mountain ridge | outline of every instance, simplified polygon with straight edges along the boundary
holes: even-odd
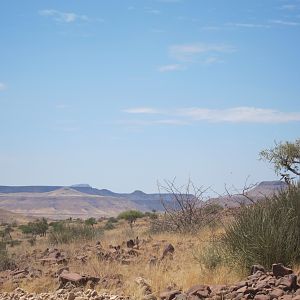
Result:
[[[0,208],[27,216],[44,217],[59,219],[73,217],[87,218],[93,216],[93,217],[114,216],[125,210],[132,209],[143,211],[149,211],[154,210],[159,211],[163,211],[162,199],[165,201],[172,201],[173,194],[162,194],[156,193],[148,194],[138,189],[131,193],[118,193],[105,189],[100,189],[94,188],[86,184],[81,184],[70,186],[0,186]],[[263,181],[252,189],[248,191],[246,195],[257,201],[262,198],[269,196],[281,189],[285,188],[286,184],[282,182],[274,181]],[[233,207],[242,203],[246,204],[250,202],[245,196],[239,195],[225,196],[209,199],[207,203],[216,203],[226,207]]]

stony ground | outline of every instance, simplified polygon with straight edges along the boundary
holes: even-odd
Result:
[[[167,300],[192,300],[209,299],[213,300],[232,299],[236,300],[241,299],[268,300],[274,299],[291,300],[300,300],[300,282],[291,269],[285,267],[281,264],[274,264],[272,268],[272,272],[266,272],[262,266],[258,265],[252,267],[252,274],[245,280],[232,285],[196,285],[185,291],[169,288],[162,292],[158,293],[153,293],[152,289],[145,279],[140,277],[136,278],[135,282],[138,288],[142,289],[143,293],[140,299],[147,300],[154,300],[158,299]],[[61,287],[57,291],[50,293],[26,293],[23,289],[19,288],[10,293],[0,293],[0,299],[7,300],[57,300],[61,299],[70,300],[119,300],[124,299],[130,300],[130,298],[122,295],[114,295],[107,293],[100,293],[92,289],[88,289],[84,290],[84,283],[83,278],[79,274],[63,271],[60,276]]]
[[[196,237],[173,235],[151,236],[144,234],[140,230],[141,238],[127,238],[122,224],[115,231],[111,231],[103,236],[101,240],[67,245],[60,245],[56,248],[48,245],[45,239],[41,239],[35,247],[25,247],[24,243],[15,248],[10,249],[12,255],[17,258],[16,265],[11,266],[10,270],[0,271],[0,299],[19,300],[51,299],[80,300],[120,299],[127,300],[162,300],[237,299],[272,300],[270,299],[300,300],[300,280],[295,272],[279,264],[274,264],[272,270],[266,270],[261,266],[255,266],[246,274],[238,274],[229,268],[221,266],[214,270],[207,269],[195,260],[196,250],[202,251],[207,238],[211,233],[203,232]],[[139,228],[144,230],[141,223]]]

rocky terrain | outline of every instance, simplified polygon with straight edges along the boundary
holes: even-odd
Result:
[[[272,272],[266,272],[262,266],[258,265],[254,265],[251,269],[251,274],[245,280],[232,285],[207,285],[201,284],[190,287],[187,291],[183,291],[174,287],[170,287],[163,291],[158,293],[154,293],[150,284],[143,277],[139,277],[135,279],[136,288],[142,289],[142,296],[141,300],[154,300],[158,299],[165,300],[199,300],[203,299],[214,300],[231,299],[238,300],[243,299],[266,300],[278,299],[281,300],[300,300],[300,282],[291,269],[284,267],[281,263],[272,265]],[[123,295],[115,295],[105,292],[100,293],[92,288],[101,280],[101,278],[89,277],[74,273],[69,272],[67,268],[62,268],[58,274],[60,284],[58,288],[55,292],[38,294],[34,293],[29,293],[20,288],[16,288],[12,293],[0,293],[0,299],[6,300],[36,300],[56,300],[60,299],[71,300],[117,300],[126,299],[130,300],[130,298]],[[168,245],[167,252],[170,251],[170,245]],[[107,283],[107,278],[103,280]],[[88,288],[84,289],[87,284]],[[15,275],[22,274],[22,272],[19,273]]]
[[[29,251],[22,252],[15,264],[10,269],[0,272],[0,290],[9,282],[15,289],[11,292],[0,292],[0,299],[15,300],[51,300],[63,299],[68,300],[117,300],[134,299],[124,293],[124,285],[125,279],[122,274],[114,273],[99,275],[84,273],[85,266],[95,258],[108,266],[117,264],[128,269],[138,265],[142,268],[149,268],[156,272],[160,269],[169,268],[176,264],[176,252],[183,253],[187,247],[193,247],[193,241],[178,242],[175,246],[166,240],[141,239],[136,238],[125,241],[121,244],[104,246],[101,242],[79,245],[70,252],[57,248],[48,248],[44,249],[36,248]],[[273,265],[270,271],[259,265],[252,266],[249,276],[244,280],[231,284],[203,284],[203,282],[185,289],[176,284],[172,284],[159,291],[155,290],[147,279],[137,275],[131,288],[139,290],[139,299],[148,300],[160,299],[165,300],[192,300],[209,299],[213,300],[232,299],[245,299],[268,300],[274,299],[291,300],[300,300],[300,278],[289,268],[278,263]],[[51,292],[28,292],[20,287],[36,280],[53,281],[55,289]],[[73,268],[76,264],[79,268]],[[110,292],[113,287],[114,292]]]

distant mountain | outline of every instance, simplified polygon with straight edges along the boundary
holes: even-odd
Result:
[[[92,216],[96,217],[107,216],[113,216],[125,210],[132,209],[147,211],[155,210],[160,211],[164,209],[161,203],[161,196],[166,200],[171,200],[171,195],[167,194],[163,195],[157,194],[147,194],[141,191],[135,191],[132,193],[115,193],[106,189],[100,189],[93,188],[87,184],[81,184],[68,187],[60,186],[0,186],[0,208],[31,216],[42,217],[42,216],[57,219],[72,217],[77,217],[84,218]]]
[[[89,217],[114,216],[125,210],[134,209],[144,211],[149,211],[154,210],[159,211],[163,211],[161,200],[168,201],[172,201],[173,194],[147,194],[141,191],[137,190],[132,193],[115,193],[106,189],[96,189],[87,184],[77,184],[69,187],[59,186],[0,186],[0,209],[3,209],[28,216],[42,217],[43,216],[55,219],[59,219],[71,217],[76,217],[85,218]],[[264,181],[259,184],[253,189],[248,191],[247,196],[256,201],[264,197],[271,195],[279,190],[286,188],[286,183],[278,181]],[[223,206],[234,207],[242,203],[246,204],[251,203],[246,197],[238,195],[234,195],[231,197],[227,196],[209,199],[207,203],[217,203]]]
[[[208,203],[215,203],[220,205],[224,207],[236,207],[242,204],[247,205],[273,195],[278,192],[287,188],[287,183],[280,181],[263,181],[245,193],[245,196],[236,194],[229,196],[228,195],[215,198],[208,199]]]

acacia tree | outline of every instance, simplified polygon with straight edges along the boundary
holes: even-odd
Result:
[[[85,224],[93,227],[96,223],[97,225],[97,222],[95,218],[93,217],[91,217],[85,220]]]
[[[286,141],[286,142],[275,143],[275,147],[273,148],[262,150],[260,153],[260,159],[267,161],[274,165],[274,169],[276,174],[281,176],[281,179],[284,179],[287,183],[291,183],[291,181],[296,178],[291,176],[295,175],[300,177],[300,139],[296,139],[295,142],[290,142]]]
[[[206,202],[207,198],[205,195],[208,189],[200,188],[196,187],[190,179],[186,185],[179,187],[175,185],[175,177],[173,181],[164,180],[164,185],[158,184],[162,206],[164,207],[165,213],[163,217],[153,224],[154,231],[157,223],[158,229],[162,230],[163,226],[166,230],[173,231],[177,231],[182,233],[191,232],[195,232],[205,226],[213,224],[217,220],[219,213],[222,208],[220,206]],[[162,189],[165,193],[160,193]]]
[[[131,228],[133,227],[133,225],[138,218],[140,218],[144,217],[144,214],[142,212],[135,210],[128,210],[123,212],[118,215],[118,219],[123,219],[127,220]]]

